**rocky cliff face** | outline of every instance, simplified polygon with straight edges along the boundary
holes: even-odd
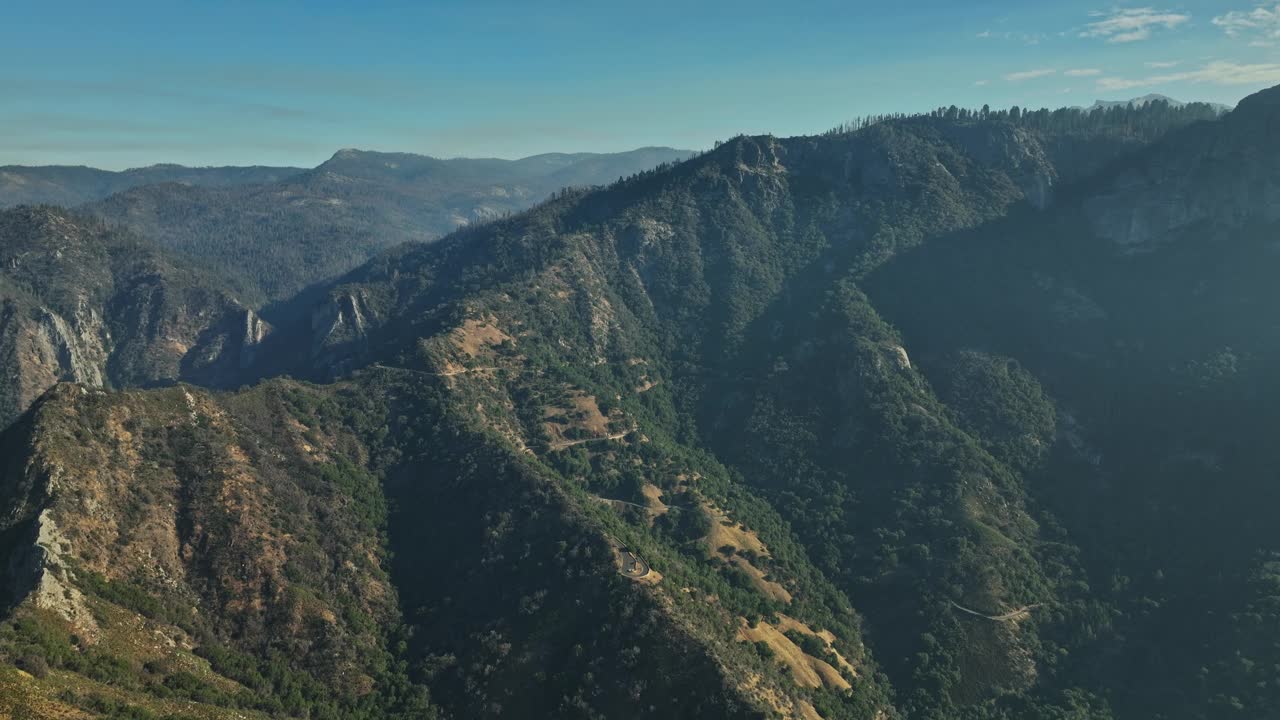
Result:
[[[41,457],[22,470],[7,474],[3,491],[9,506],[0,528],[0,533],[12,542],[5,565],[6,592],[2,602],[13,604],[27,597],[34,606],[56,614],[92,642],[99,638],[98,625],[75,581],[73,546],[58,526],[57,513],[45,504],[48,498],[68,490],[65,466]],[[88,388],[65,386],[63,397],[90,392]],[[5,449],[15,457],[28,454],[15,443]]]
[[[359,287],[347,289],[341,289],[331,294],[327,301],[313,310],[310,321],[311,329],[311,341],[310,360],[313,366],[335,376],[350,368],[367,350],[370,330],[378,324],[380,319],[369,303],[367,292]]]
[[[1103,177],[1105,181],[1084,200],[1084,209],[1095,233],[1129,252],[1151,251],[1158,242],[1174,241],[1183,233],[1209,221],[1219,229],[1239,230],[1245,222],[1275,222],[1280,220],[1280,181],[1277,176],[1275,129],[1276,117],[1276,88],[1246,99],[1219,123],[1191,128],[1137,155]]]
[[[106,356],[102,334],[106,331],[100,319],[88,313],[69,322],[46,307],[26,308],[13,303],[5,303],[3,332],[6,363],[10,368],[14,400],[8,413],[14,414],[22,410],[41,393],[62,378],[94,385],[102,385]]]
[[[8,423],[54,383],[68,381],[99,387],[155,384],[186,378],[208,384],[234,384],[271,328],[261,318],[215,287],[215,283],[173,263],[140,241],[104,228],[98,223],[51,208],[19,208],[0,215],[0,331],[0,362],[8,381],[0,391],[0,422]]]

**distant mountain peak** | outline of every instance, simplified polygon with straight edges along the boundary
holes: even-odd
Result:
[[[342,148],[335,152],[329,161],[341,160],[374,159],[388,157],[412,157],[434,159],[429,156],[417,153],[395,152],[391,152],[353,148]]]

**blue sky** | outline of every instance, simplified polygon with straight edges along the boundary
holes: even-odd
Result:
[[[616,151],[651,144],[700,149],[739,132],[790,135],[818,132],[859,114],[925,110],[939,105],[1059,107],[1159,92],[1175,97],[1228,103],[1280,81],[1280,1],[1190,0],[1177,4],[955,0],[664,2],[305,2],[45,2],[11,2],[0,19],[0,164],[84,164],[113,169],[159,163],[316,165],[343,146],[441,155],[515,157],[547,151]]]

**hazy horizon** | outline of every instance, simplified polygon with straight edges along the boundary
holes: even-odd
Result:
[[[80,167],[118,172],[168,166],[184,167],[196,169],[205,168],[242,167],[290,167],[304,169],[317,167],[342,152],[351,151],[364,153],[417,155],[445,161],[456,160],[472,160],[479,161],[492,160],[514,162],[550,155],[617,155],[648,150],[663,150],[694,153],[699,152],[705,148],[682,148],[660,145],[649,145],[614,151],[594,151],[572,150],[552,151],[512,157],[482,156],[445,156],[394,149],[351,147],[336,148],[316,162],[308,164],[280,165],[268,165],[264,163],[218,163],[199,165],[192,165],[164,160],[126,167],[110,168],[82,163],[0,163],[0,167],[25,167],[30,168],[53,167]]]

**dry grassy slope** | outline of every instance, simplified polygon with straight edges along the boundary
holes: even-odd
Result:
[[[638,378],[658,371],[645,360],[654,350],[636,330],[638,320],[608,285],[597,245],[584,243],[578,256],[486,294],[468,298],[459,316],[417,341],[413,367],[390,372],[437,381],[459,408],[471,412],[475,424],[534,465],[555,468],[548,478],[589,525],[603,528],[615,548],[632,547],[652,566],[650,574],[633,581],[662,608],[663,622],[708,648],[741,695],[788,718],[822,716],[810,704],[816,691],[839,718],[891,713],[871,670],[862,679],[854,664],[871,665],[847,605],[814,589],[814,573],[775,514],[755,505],[786,552],[775,558],[758,533],[733,517],[736,500],[709,497],[727,492],[721,467],[715,481],[705,480],[705,469],[691,460],[652,413],[672,401],[665,384],[658,383],[637,392]],[[762,657],[739,628],[759,608],[781,609],[825,623],[840,615],[840,638],[828,630],[821,636],[839,644],[840,670],[818,657],[799,667],[820,682],[795,681],[790,664]],[[682,542],[678,536],[682,516],[706,517],[706,528],[695,542]],[[646,478],[629,498],[618,496],[622,489],[595,489],[637,472]],[[571,456],[590,462],[567,469],[564,458]],[[719,550],[732,544],[736,554],[726,559]],[[809,627],[802,620],[788,620],[790,629]]]
[[[610,547],[614,533],[599,506],[574,492],[537,459],[511,442],[507,423],[494,423],[498,400],[477,387],[491,378],[476,373],[439,378],[460,415],[466,414],[475,434],[455,438],[449,450],[388,477],[388,491],[407,517],[404,523],[393,522],[391,533],[403,598],[423,652],[439,659],[432,692],[447,709],[466,717],[764,717],[756,701],[738,688],[733,667],[716,647],[724,638],[705,636],[671,600],[658,571],[636,581],[624,577]],[[431,482],[414,482],[424,472]],[[413,375],[404,371],[382,371],[395,375]],[[483,404],[485,411],[465,412]]]
[[[117,679],[99,678],[74,671],[57,669],[33,673],[9,663],[0,664],[0,717],[44,720],[101,717],[110,707],[126,707],[160,717],[198,718],[202,720],[242,720],[271,717],[267,713],[242,707],[228,707],[183,697],[166,697],[146,688],[134,687]],[[175,627],[149,622],[112,604],[94,600],[92,604],[97,612],[113,619],[99,638],[100,645],[107,645],[115,655],[159,670],[157,678],[169,673],[183,672],[220,691],[250,693],[242,685],[213,671],[208,662],[175,643],[172,637],[182,637],[183,632]],[[60,629],[63,620],[31,607],[23,607],[16,615],[23,620],[37,618],[47,627]]]
[[[190,387],[114,393],[72,385],[60,385],[5,436],[4,494],[13,509],[0,528],[20,603],[0,630],[0,650],[8,663],[26,662],[32,621],[62,642],[65,658],[37,678],[13,672],[4,679],[37,717],[59,717],[61,704],[84,708],[107,700],[166,713],[174,707],[162,687],[190,674],[221,699],[183,709],[196,717],[218,717],[261,693],[203,659],[216,647],[261,660],[282,653],[291,667],[319,681],[337,699],[359,704],[368,692],[382,693],[383,632],[400,620],[397,598],[404,596],[418,634],[403,658],[432,667],[430,685],[445,707],[464,716],[597,712],[612,716],[640,702],[638,716],[763,717],[755,699],[739,690],[713,639],[701,634],[661,596],[623,578],[612,565],[600,520],[544,475],[464,404],[455,408],[473,430],[453,430],[446,449],[427,437],[443,419],[413,399],[419,392],[450,405],[468,400],[463,378],[376,371],[351,384],[319,389],[278,381],[235,395],[215,395]],[[401,564],[389,568],[366,490],[382,498],[374,475],[358,472],[377,463],[394,456],[387,487],[400,508],[388,527]],[[397,442],[416,433],[425,443],[401,443],[391,456],[369,441],[379,424],[392,425]],[[107,682],[96,664],[108,657],[119,677]],[[488,459],[480,463],[448,454],[466,447]]]
[[[460,713],[482,716],[541,711],[572,714],[580,709],[654,717],[753,717],[793,703],[785,688],[790,684],[774,675],[748,686],[741,680],[756,669],[722,650],[734,642],[732,618],[716,608],[714,627],[705,625],[706,602],[664,582],[657,567],[641,578],[625,580],[616,556],[617,518],[548,471],[543,461],[583,440],[555,443],[565,427],[577,428],[606,447],[628,442],[609,434],[594,398],[531,370],[495,317],[483,314],[422,343],[424,353],[437,363],[431,371],[382,369],[378,373],[437,383],[450,404],[506,459],[489,462],[487,478],[471,477],[475,469],[465,465],[439,469],[443,484],[475,487],[483,500],[463,495],[441,503],[433,486],[403,487],[392,476],[388,490],[407,514],[415,515],[411,527],[392,528],[392,543],[405,549],[398,556],[410,584],[421,584],[422,568],[465,581],[404,591],[408,607],[436,605],[444,593],[452,604],[474,596],[476,604],[513,602],[486,620],[485,629],[458,641],[448,613],[417,628],[427,651],[457,659],[436,681],[442,702]],[[548,697],[565,675],[576,673],[599,685],[592,694],[571,701]],[[527,391],[548,393],[529,423],[520,423],[515,398]],[[469,536],[484,526],[485,541],[475,558],[453,547],[452,538]],[[572,418],[565,426],[544,422],[564,415]],[[519,619],[530,612],[537,623],[532,628]],[[574,642],[571,656],[564,656],[566,642]]]

